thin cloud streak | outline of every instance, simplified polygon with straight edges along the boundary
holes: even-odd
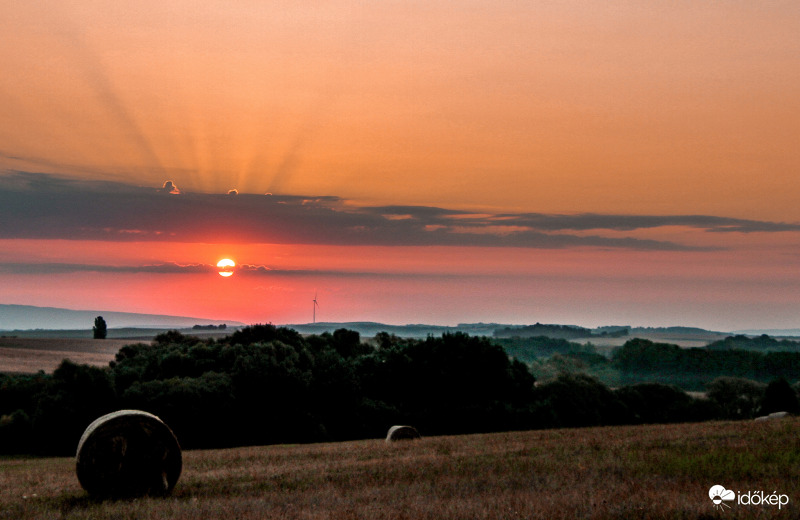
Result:
[[[744,233],[763,232],[800,231],[800,223],[789,223],[760,221],[703,215],[621,215],[588,213],[576,214],[553,214],[521,213],[517,214],[503,213],[491,215],[477,214],[473,217],[470,213],[426,206],[384,206],[365,209],[377,215],[401,215],[406,219],[418,219],[440,224],[452,224],[457,218],[460,226],[484,226],[488,225],[523,226],[542,231],[580,231],[599,230],[630,231],[672,226],[686,227],[713,232],[740,232]]]
[[[0,274],[23,275],[49,275],[83,273],[146,274],[215,274],[220,270],[217,266],[209,264],[184,264],[168,263],[145,265],[111,265],[68,263],[32,263],[9,262],[0,264]],[[416,279],[428,277],[439,278],[450,278],[460,276],[446,273],[389,272],[305,269],[274,269],[264,265],[242,264],[235,267],[234,272],[236,276],[279,277],[313,277],[366,278],[374,277],[383,278],[411,278]]]
[[[602,236],[602,232],[626,233],[674,226],[710,233],[800,232],[800,224],[749,220],[705,215],[681,215],[669,216],[581,214],[571,215],[520,213],[486,214],[424,206],[391,206],[357,207],[338,197],[319,197],[241,194],[233,198],[225,194],[181,193],[167,180],[163,186],[144,187],[109,181],[81,181],[49,174],[14,171],[0,176],[0,238],[57,239],[119,241],[159,241],[225,243],[272,243],[332,245],[513,247],[547,249],[590,247],[636,250],[691,251],[716,249],[631,236]]]
[[[137,273],[160,274],[190,274],[215,272],[219,270],[216,266],[204,264],[197,264],[183,265],[172,263],[149,265],[124,265],[120,266],[91,264],[67,263],[32,263],[11,262],[7,263],[0,263],[0,273],[28,275],[35,274],[64,274],[82,272],[111,273]]]

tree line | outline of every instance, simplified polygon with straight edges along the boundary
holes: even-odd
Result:
[[[800,341],[778,340],[765,335],[753,337],[739,335],[712,342],[704,347],[684,348],[674,344],[654,342],[646,339],[634,338],[604,355],[591,343],[582,344],[563,339],[544,337],[520,338],[496,338],[492,340],[504,347],[509,354],[529,364],[534,375],[541,380],[549,380],[562,373],[586,373],[614,387],[642,382],[658,382],[677,386],[688,391],[705,391],[710,383],[717,377],[738,377],[765,383],[781,378],[791,381],[800,380]]]
[[[524,326],[508,327],[494,330],[494,337],[499,338],[523,338],[544,337],[566,339],[603,338],[625,337],[629,335],[630,328],[622,326],[607,326],[594,330],[574,325],[542,324],[537,322],[536,324]]]
[[[674,344],[658,343],[638,338],[629,341],[613,352],[611,362],[622,374],[621,382],[626,383],[644,380],[656,380],[677,384],[688,389],[701,390],[715,378],[723,376],[744,378],[764,382],[780,378],[792,381],[800,380],[800,352],[792,351],[777,351],[770,349],[760,349],[752,345],[764,344],[762,337],[748,340],[733,337],[726,340],[713,343],[705,348],[682,348]],[[737,344],[751,346],[748,349],[729,347]]]
[[[202,339],[172,331],[158,336],[150,343],[125,345],[106,369],[64,361],[52,374],[0,375],[0,450],[5,453],[73,454],[83,430],[94,419],[113,410],[128,408],[147,410],[159,416],[172,428],[185,449],[382,437],[392,424],[413,424],[425,435],[454,434],[542,428],[691,421],[724,418],[743,418],[779,405],[785,406],[786,392],[758,386],[742,390],[741,380],[721,381],[719,393],[709,392],[709,399],[696,399],[675,386],[657,383],[637,383],[614,389],[584,374],[564,374],[538,385],[527,364],[512,358],[491,339],[456,333],[422,339],[406,339],[383,333],[364,341],[357,332],[339,328],[333,333],[303,336],[291,329],[269,325],[253,325],[221,339]]]

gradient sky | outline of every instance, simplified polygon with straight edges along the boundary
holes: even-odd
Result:
[[[721,330],[800,327],[800,5],[796,2],[351,2],[127,2],[0,2],[0,243],[0,303],[185,315],[253,322],[310,322],[314,293],[319,297],[319,320],[454,324],[460,322],[689,325]],[[226,256],[241,265],[235,275],[223,280],[211,267]]]

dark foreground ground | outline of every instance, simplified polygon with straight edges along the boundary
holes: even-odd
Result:
[[[160,519],[432,519],[692,519],[797,518],[800,514],[800,418],[763,422],[729,422],[556,430],[429,438],[387,446],[382,440],[291,446],[287,445],[184,452],[184,471],[171,497],[99,502],[88,498],[77,482],[72,458],[0,458],[0,519],[104,519],[137,518]],[[734,501],[722,511],[716,509],[708,494],[712,485],[721,485],[740,496],[762,493],[788,505],[747,505]]]

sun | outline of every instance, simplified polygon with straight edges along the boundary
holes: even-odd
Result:
[[[219,275],[225,277],[230,277],[234,272],[235,262],[230,259],[226,258],[221,260],[217,263],[217,267],[220,268]]]

